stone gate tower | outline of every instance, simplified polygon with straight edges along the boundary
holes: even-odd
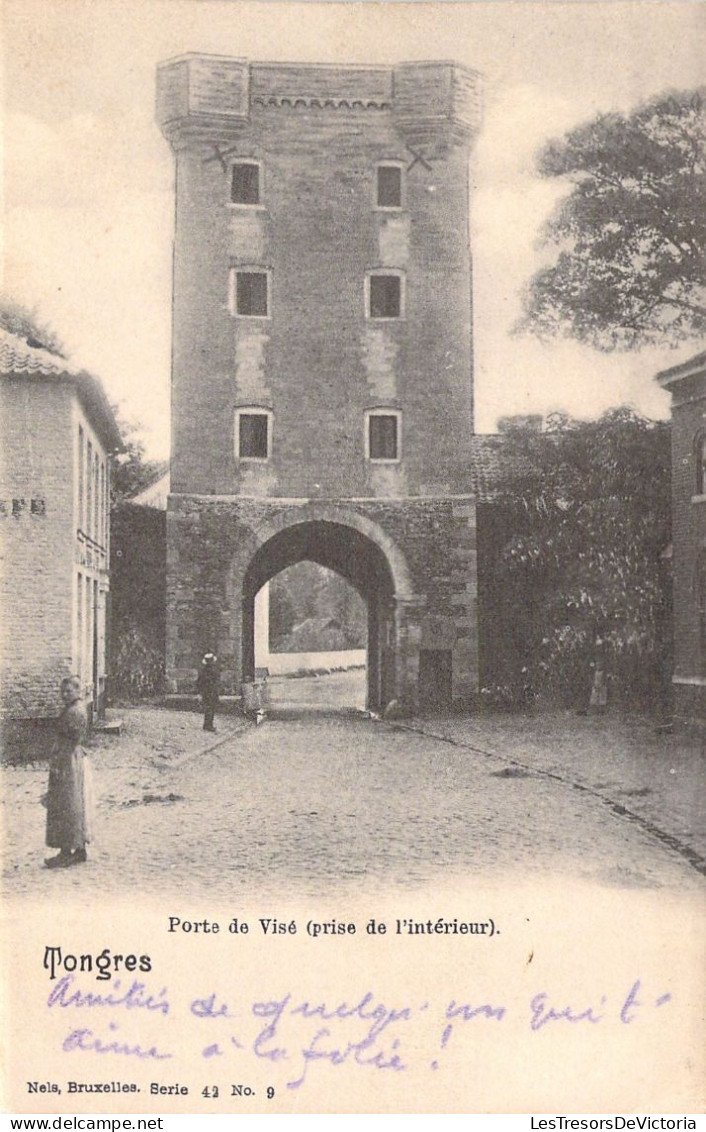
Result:
[[[368,700],[375,709],[395,698],[406,708],[469,702],[477,691],[475,508],[470,489],[470,439],[473,429],[469,153],[480,120],[478,75],[448,61],[372,67],[253,63],[240,59],[192,54],[163,63],[158,72],[158,121],[176,156],[176,225],[174,255],[171,492],[168,509],[167,675],[175,691],[191,690],[200,654],[209,647],[220,654],[225,689],[235,693],[254,671],[253,615],[255,593],[276,573],[304,558],[342,573],[366,599],[369,612]]]

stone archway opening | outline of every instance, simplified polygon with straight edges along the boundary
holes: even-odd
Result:
[[[255,659],[257,676],[267,672],[266,705],[270,711],[306,706],[320,710],[361,710],[366,702],[367,606],[357,590],[342,576],[317,563],[301,561],[277,574],[259,591],[255,601]]]
[[[257,595],[270,580],[297,563],[305,561],[313,562],[341,576],[357,591],[367,608],[366,703],[370,710],[382,710],[395,696],[395,590],[392,571],[385,555],[379,546],[359,530],[341,523],[324,520],[312,520],[293,524],[276,533],[260,546],[251,559],[244,577],[242,593],[242,681],[254,680],[256,668],[255,632],[256,628],[255,603]]]

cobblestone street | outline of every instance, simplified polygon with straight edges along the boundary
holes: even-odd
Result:
[[[98,793],[97,831],[89,865],[57,874],[43,868],[45,765],[4,768],[5,893],[26,896],[157,893],[235,898],[250,891],[321,896],[332,890],[409,890],[452,877],[528,881],[550,876],[615,887],[696,891],[703,882],[697,867],[658,835],[662,832],[694,848],[701,809],[693,767],[648,750],[640,773],[636,749],[619,751],[620,723],[547,719],[433,720],[413,725],[456,739],[453,743],[412,729],[386,725],[349,710],[337,714],[325,711],[324,681],[290,681],[294,704],[276,706],[264,725],[256,728],[235,717],[219,716],[219,734],[206,738],[199,715],[147,708],[125,710],[122,736],[96,738],[93,752]],[[580,744],[569,729],[580,725],[592,739],[575,765]],[[651,830],[634,819],[642,803]],[[609,751],[605,766],[593,756],[602,749]]]

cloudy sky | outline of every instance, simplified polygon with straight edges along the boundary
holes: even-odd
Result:
[[[168,453],[171,245],[173,213],[173,167],[170,151],[153,121],[155,70],[158,61],[191,50],[256,59],[389,63],[401,60],[454,58],[485,74],[485,127],[476,147],[472,174],[477,428],[491,432],[499,414],[562,409],[589,417],[614,404],[629,403],[652,417],[668,414],[667,396],[653,382],[654,371],[694,353],[696,344],[668,352],[603,355],[567,342],[549,346],[509,334],[519,312],[519,291],[542,259],[536,238],[562,187],[536,179],[532,156],[542,142],[605,110],[625,109],[665,88],[690,88],[706,81],[704,41],[706,6],[696,2],[661,3],[657,0],[535,3],[531,0],[454,3],[299,3],[245,0],[4,0],[4,290],[52,324],[75,360],[97,374],[128,416],[141,422],[151,456]]]

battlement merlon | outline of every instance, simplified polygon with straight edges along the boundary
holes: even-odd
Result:
[[[319,112],[330,123],[329,112],[389,113],[403,134],[421,143],[445,126],[462,141],[479,131],[481,120],[481,75],[477,72],[451,61],[413,62],[384,66],[249,62],[244,59],[192,53],[159,64],[157,83],[157,121],[166,137],[176,149],[188,144],[190,139],[235,137],[257,112],[273,108],[309,112],[308,117]]]

